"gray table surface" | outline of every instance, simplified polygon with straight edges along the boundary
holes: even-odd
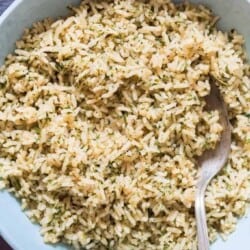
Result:
[[[12,4],[13,0],[0,0],[0,15],[10,4],[11,2]]]
[[[14,1],[12,0],[0,0],[0,16],[4,10]],[[10,248],[5,241],[0,237],[0,250],[11,250],[11,246]]]

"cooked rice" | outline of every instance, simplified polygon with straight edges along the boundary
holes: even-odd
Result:
[[[9,55],[0,70],[0,177],[0,186],[7,189],[21,200],[23,208],[31,220],[41,225],[41,233],[47,243],[65,242],[77,248],[96,249],[141,249],[190,250],[196,249],[196,227],[194,215],[194,194],[198,167],[195,159],[206,150],[214,147],[220,138],[221,129],[218,111],[205,111],[204,97],[209,94],[211,80],[216,79],[229,111],[233,138],[230,159],[219,175],[211,183],[206,194],[206,205],[210,239],[214,241],[219,233],[224,236],[234,231],[238,218],[244,215],[249,203],[250,183],[250,69],[243,47],[244,39],[234,31],[225,34],[215,28],[217,18],[206,7],[187,4],[175,5],[169,1],[142,1],[130,0],[98,1],[86,0],[78,7],[72,7],[72,16],[55,21],[45,20],[26,30],[13,55]]]

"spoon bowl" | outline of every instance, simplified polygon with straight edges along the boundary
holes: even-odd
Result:
[[[200,167],[198,180],[196,189],[195,204],[195,213],[197,226],[198,248],[200,250],[209,250],[209,242],[207,226],[206,218],[205,205],[205,192],[207,187],[210,182],[220,171],[226,163],[230,152],[231,140],[231,134],[230,125],[227,112],[226,106],[220,94],[219,88],[218,88],[213,80],[210,83],[211,90],[209,95],[206,98],[206,106],[207,110],[218,110],[220,117],[220,124],[222,125],[223,129],[220,140],[217,144],[215,148],[210,150],[205,151],[203,155],[199,157],[198,162]]]

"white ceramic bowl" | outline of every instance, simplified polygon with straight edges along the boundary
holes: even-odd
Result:
[[[16,0],[5,12],[0,18],[0,63],[2,63],[6,55],[14,49],[14,43],[20,36],[24,28],[29,26],[35,21],[48,17],[59,17],[67,14],[66,6],[70,4],[76,4],[80,2],[79,0]],[[4,191],[0,193],[0,233],[15,250],[51,250],[55,249],[62,250],[67,249],[67,247],[60,245],[53,246],[44,244],[39,232],[39,227],[32,224],[21,210],[20,205],[16,199]],[[215,13],[222,18],[219,24],[222,29],[236,28],[246,38],[246,48],[250,56],[250,0],[194,0],[190,2],[198,2],[207,5],[213,9]],[[211,250],[250,250],[250,217],[240,219],[236,232],[229,236],[228,241],[224,242],[221,240],[216,241],[211,248]]]

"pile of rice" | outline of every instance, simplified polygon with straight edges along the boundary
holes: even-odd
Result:
[[[41,225],[41,233],[47,243],[65,242],[77,248],[96,249],[138,249],[191,250],[196,249],[196,225],[194,215],[194,195],[198,169],[196,160],[204,151],[215,147],[220,137],[222,129],[217,111],[206,112],[204,97],[210,93],[210,81],[216,79],[229,111],[233,137],[230,159],[219,175],[211,183],[206,194],[206,203],[210,240],[215,240],[218,234],[226,235],[235,229],[237,218],[244,215],[249,204],[250,184],[250,69],[243,47],[244,39],[234,31],[225,34],[214,27],[218,19],[206,7],[187,4],[175,5],[169,1],[142,1],[130,0],[98,1],[86,0],[78,7],[71,7],[72,16],[55,21],[47,20],[37,23],[30,29],[26,30],[13,55],[9,55],[0,70],[0,186],[7,189],[21,200],[23,208],[31,219]]]

